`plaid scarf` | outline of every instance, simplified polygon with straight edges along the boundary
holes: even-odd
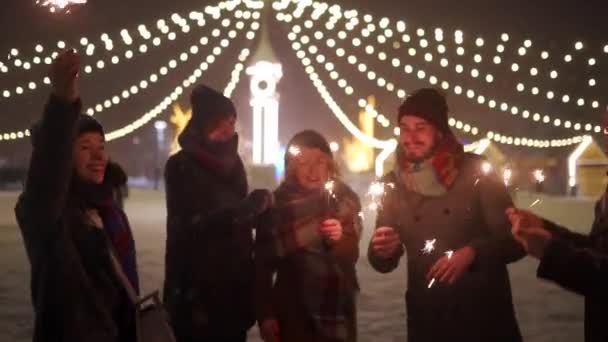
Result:
[[[96,209],[103,223],[103,227],[114,249],[116,256],[131,284],[139,295],[139,280],[136,257],[136,250],[131,228],[128,219],[126,215],[113,198],[112,187],[110,183],[107,181],[100,185],[86,184],[76,181],[73,184],[73,189],[88,207]]]
[[[349,337],[348,324],[353,322],[352,311],[356,286],[347,275],[346,265],[335,257],[331,251],[332,247],[319,232],[322,221],[328,218],[338,218],[345,229],[355,229],[359,234],[358,201],[355,194],[342,183],[336,182],[334,197],[330,196],[324,191],[306,191],[295,186],[283,183],[275,193],[276,206],[271,213],[273,223],[270,227],[266,256],[289,260],[298,271],[299,297],[316,333],[332,341],[346,341]]]
[[[427,168],[432,170],[435,180],[442,186],[448,189],[452,186],[458,174],[458,170],[463,159],[464,155],[464,148],[452,134],[447,134],[442,140],[433,156],[429,159],[421,163],[427,164],[422,165],[408,161],[404,156],[404,152],[400,149],[398,156],[398,173],[407,188],[416,191],[417,186],[414,175],[416,171]]]

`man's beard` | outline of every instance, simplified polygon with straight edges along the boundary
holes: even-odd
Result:
[[[407,152],[406,147],[401,146],[403,153],[402,153],[404,157],[407,162],[416,164],[421,163],[432,158],[435,154],[437,150],[441,143],[441,137],[438,133],[435,137],[433,144],[428,150],[428,151],[421,156],[417,156],[412,153]]]

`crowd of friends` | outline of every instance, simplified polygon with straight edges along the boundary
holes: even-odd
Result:
[[[233,103],[217,91],[199,84],[191,93],[192,118],[179,138],[181,150],[170,157],[165,167],[167,231],[163,301],[177,342],[243,342],[256,321],[265,342],[351,342],[357,340],[357,294],[359,290],[356,268],[362,229],[360,197],[342,179],[326,138],[313,130],[304,130],[290,139],[285,156],[286,175],[276,190],[249,189],[246,170],[238,153],[237,116]],[[608,219],[606,195],[597,203],[595,224],[590,235],[579,235],[516,207],[499,176],[483,171],[484,158],[466,152],[449,128],[445,95],[434,89],[421,89],[408,96],[398,110],[400,140],[394,168],[381,181],[392,186],[378,207],[377,221],[366,256],[377,272],[392,272],[405,254],[407,265],[407,341],[522,341],[513,305],[507,265],[529,254],[540,260],[538,276],[555,282],[586,297],[585,341],[608,341],[603,312],[608,304]],[[35,315],[34,342],[53,341],[124,342],[137,340],[136,309],[120,277],[126,278],[132,289],[139,294],[136,245],[122,203],[127,176],[109,161],[102,124],[83,114],[78,86],[79,56],[70,50],[58,55],[49,72],[53,90],[40,121],[32,128],[32,155],[25,188],[15,210],[31,266],[31,292]]]

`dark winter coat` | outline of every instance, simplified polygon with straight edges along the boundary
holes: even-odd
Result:
[[[394,190],[388,190],[383,207],[379,210],[377,226],[388,226],[396,229],[407,252],[408,288],[406,293],[408,338],[409,342],[460,341],[493,341],[516,342],[522,340],[516,319],[512,302],[510,283],[506,265],[523,257],[524,252],[511,235],[509,222],[504,211],[513,205],[512,201],[503,184],[495,174],[484,175],[481,171],[482,159],[474,155],[466,154],[458,169],[458,174],[446,194],[435,197],[428,197],[407,190],[395,172],[386,176],[383,181],[395,184]],[[453,285],[434,284],[430,289],[426,276],[433,264],[449,250],[457,250],[466,246],[472,247],[477,252],[472,267]],[[383,273],[393,271],[397,266],[403,252],[391,259],[384,260],[374,255],[370,248],[368,255],[373,268]],[[436,239],[435,252],[429,255],[421,253],[426,241]]]
[[[236,221],[238,209],[247,195],[247,182],[244,167],[235,150],[236,163],[227,172],[221,171],[191,151],[183,150],[168,159],[165,171],[167,206],[168,213],[167,222],[166,271],[164,298],[178,341],[219,340],[241,335],[254,324],[253,295],[253,260],[252,256],[253,242],[251,225],[243,224]]]
[[[81,198],[75,195],[70,186],[73,167],[72,150],[77,134],[77,124],[80,113],[80,103],[67,103],[55,97],[51,97],[38,130],[37,142],[32,154],[25,190],[19,199],[16,209],[16,216],[23,236],[28,257],[31,264],[31,292],[35,315],[33,342],[82,342],[134,341],[134,312],[119,281],[116,276],[110,258],[110,243],[103,230],[95,227]]]
[[[608,342],[608,330],[606,326],[606,311],[608,307],[608,197],[605,193],[601,200],[597,202],[595,209],[595,219],[589,236],[572,232],[548,221],[545,222],[546,227],[554,233],[554,239],[547,248],[539,266],[537,274],[541,278],[553,281],[560,285],[585,297],[585,342]]]

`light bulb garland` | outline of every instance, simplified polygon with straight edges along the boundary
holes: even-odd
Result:
[[[121,102],[121,97],[124,99],[136,94],[142,89],[145,89],[151,83],[157,82],[162,77],[154,73],[149,76],[148,80],[142,80],[138,83],[122,91],[121,96],[115,95],[88,109],[86,112],[91,115],[111,107]],[[230,44],[230,40],[225,39],[221,39],[220,46],[213,47],[212,52],[192,75],[182,82],[182,85],[191,84],[195,80],[199,78],[203,71],[207,69]],[[30,136],[29,129],[0,133],[0,141],[8,141],[21,139]],[[259,29],[260,25],[258,21],[251,22],[251,29],[247,34],[249,41],[255,37],[255,32]],[[172,60],[167,64],[169,68],[165,66],[160,68],[159,72],[162,76],[164,69],[167,74],[169,69],[177,67],[177,60]],[[150,117],[150,111],[131,124],[136,125],[145,117]],[[188,59],[188,53],[185,52],[180,55],[180,60],[184,61]],[[249,14],[248,18],[261,18],[259,12],[254,12],[254,15]],[[240,30],[245,26],[240,20],[237,24],[237,29]],[[208,39],[201,38],[201,45],[207,45]],[[183,87],[177,87],[173,94],[183,91]],[[254,4],[259,8],[259,2],[253,1],[249,1],[249,5]],[[233,76],[231,84],[236,87],[235,80]],[[248,54],[249,49],[243,49],[244,53]],[[161,102],[156,108],[164,107]],[[195,54],[192,50],[192,46],[189,54]],[[109,137],[117,136],[117,132]],[[218,41],[221,37],[217,33]],[[202,44],[203,39],[206,44]],[[176,96],[167,96],[171,98]],[[235,38],[236,36],[230,38]],[[129,128],[124,129],[129,130]]]
[[[179,85],[154,108],[127,125],[112,131],[106,134],[106,141],[112,141],[127,136],[143,126],[162,113],[175,101],[183,94],[185,90],[193,86],[196,82],[204,73],[217,59],[217,57],[210,62],[203,62],[200,67],[195,70],[191,75],[183,80],[182,85]],[[237,62],[230,81],[223,93],[230,95],[239,79],[244,66],[242,62]],[[239,56],[239,61],[245,60],[251,51],[247,48],[243,48]],[[256,30],[252,29],[250,32],[255,36]]]
[[[132,49],[128,49],[123,53],[125,54],[109,56],[106,60],[100,59],[95,63],[91,65],[84,65],[81,74],[87,76],[105,68],[110,65],[115,65],[125,60],[129,60],[134,58],[135,54]],[[46,86],[50,85],[50,80],[48,77],[44,77],[40,82],[30,81],[16,87],[14,91],[8,89],[0,90],[0,102],[4,99],[27,94],[27,90],[32,91],[39,89],[44,85]],[[151,44],[141,44],[135,51],[141,55],[145,55],[151,51],[151,48],[148,48],[149,45],[156,47],[162,46],[160,45],[168,39],[163,39],[159,36],[149,40],[153,43]],[[199,26],[203,27],[207,24],[200,13],[201,16],[196,18],[203,20]],[[48,65],[52,62],[52,58],[48,58]],[[106,33],[101,37],[108,39]],[[222,19],[222,24],[229,19]],[[52,56],[54,57],[58,54],[55,51]],[[181,26],[185,24],[180,21]],[[86,46],[93,46],[91,43]],[[87,48],[87,53],[88,55],[89,48]],[[180,15],[174,14],[175,17]],[[211,6],[208,8],[216,8]],[[195,14],[199,12],[191,12]],[[193,32],[189,30],[188,32]]]
[[[589,132],[593,131],[596,133],[601,132],[601,127],[598,125],[575,123],[574,124],[568,120],[560,119],[552,119],[549,115],[537,113],[531,115],[529,110],[512,105],[503,101],[497,107],[498,101],[477,93],[474,89],[469,89],[465,91],[459,86],[453,87],[455,94],[468,98],[470,101],[474,101],[479,104],[487,104],[490,109],[498,108],[504,112],[509,112],[515,115],[521,112],[524,119],[531,118],[535,121],[550,125],[561,126],[563,122],[563,128],[570,129],[577,131],[584,129]],[[424,79],[433,85],[437,85],[440,83],[437,77],[433,76],[427,77],[426,70],[420,69],[414,74],[420,79]],[[414,67],[410,65],[406,65],[404,69],[407,75],[415,71]],[[446,81],[442,81],[441,85],[444,90],[450,89],[450,84]],[[371,55],[375,49],[373,45],[369,44],[366,52]],[[335,17],[341,17],[334,14],[334,18],[331,18],[327,21],[335,25],[336,20]],[[339,56],[344,55],[344,49],[339,48],[335,51],[338,52]],[[381,61],[386,59],[383,55],[378,54],[377,58]],[[493,81],[492,75],[487,75],[486,78],[489,82]],[[393,62],[393,65],[400,65],[400,61],[397,58],[398,63]],[[462,65],[456,65],[456,71],[459,71],[458,66],[462,69]],[[365,28],[360,35],[365,36]],[[330,39],[334,44],[336,40]],[[347,38],[343,34],[342,39]]]
[[[523,137],[513,137],[488,131],[487,136],[497,142],[510,145],[534,147],[540,148],[555,147],[561,147],[577,143],[583,137],[575,137],[562,139],[542,140]],[[314,68],[310,65],[312,60],[306,57],[306,53],[301,47],[301,43],[309,44],[310,38],[304,34],[297,42],[298,33],[302,32],[302,28],[298,25],[294,25],[291,32],[288,37],[293,42],[292,47],[310,75]],[[353,91],[346,80],[340,78],[339,74],[335,71],[331,62],[327,62],[326,67],[327,71],[330,71],[330,77],[334,80],[338,80],[338,86],[343,89],[347,95],[351,95]],[[452,118],[449,122],[451,126],[464,131],[468,133],[477,132],[477,128]],[[341,48],[335,49],[335,40],[327,39],[328,47],[334,51],[340,57],[345,57],[344,49]],[[386,117],[376,112],[375,118],[381,118],[380,122],[387,122]],[[317,55],[317,58],[312,58],[313,61],[319,62],[325,60],[324,55]],[[318,39],[322,39],[324,34],[316,32],[312,35]],[[359,106],[364,109],[367,105],[364,100],[359,100]],[[311,46],[308,51],[313,52],[318,50],[315,46]],[[318,75],[315,73],[311,75],[315,78],[313,82],[318,81]],[[398,127],[394,127],[395,135],[399,132]],[[364,72],[366,68],[360,68],[360,72]],[[419,73],[419,74],[419,79],[425,76]],[[372,80],[377,76],[374,72],[373,75]],[[320,93],[324,96],[321,88]],[[284,13],[283,18],[286,17]]]

